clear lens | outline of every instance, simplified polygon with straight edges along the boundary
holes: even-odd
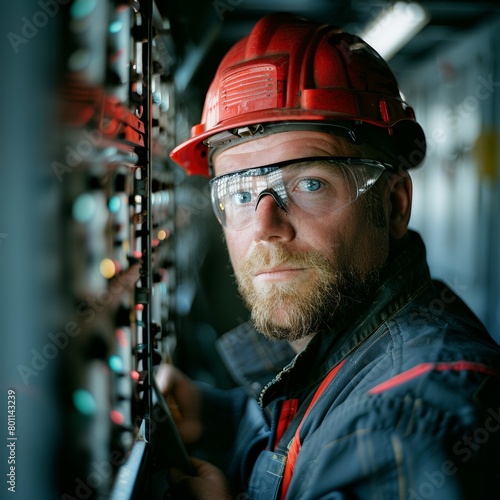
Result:
[[[214,178],[211,182],[212,205],[215,213],[221,224],[230,229],[239,230],[251,225],[260,193],[265,190],[271,190],[277,195],[288,214],[300,216],[301,211],[317,217],[340,210],[352,203],[375,183],[385,169],[384,165],[376,161],[360,159],[342,159],[326,157],[314,157],[283,162],[270,166],[248,169]]]

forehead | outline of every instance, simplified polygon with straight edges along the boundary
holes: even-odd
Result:
[[[344,138],[322,132],[308,131],[291,131],[272,135],[242,143],[232,147],[214,153],[213,160],[215,175],[219,176],[239,170],[261,166],[301,157],[316,156],[359,156],[359,148]]]

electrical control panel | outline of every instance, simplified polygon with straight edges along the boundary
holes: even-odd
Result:
[[[155,414],[154,372],[160,363],[168,361],[176,342],[174,307],[176,283],[176,195],[183,190],[176,168],[169,164],[168,153],[176,138],[175,125],[176,117],[175,90],[170,71],[174,55],[169,48],[169,25],[153,1],[89,1],[75,0],[62,7],[60,73],[56,94],[57,126],[52,169],[59,182],[61,284],[64,306],[59,317],[59,342],[68,342],[60,364],[62,423],[62,444],[58,454],[58,483],[61,494],[72,498],[84,493],[89,498],[161,498],[166,479],[154,480],[155,442],[159,414]],[[169,440],[163,442],[163,453],[169,455]]]

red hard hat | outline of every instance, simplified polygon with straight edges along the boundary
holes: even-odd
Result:
[[[206,97],[201,123],[192,128],[191,138],[182,143],[171,152],[171,158],[190,174],[210,175],[209,160],[209,148],[223,143],[227,144],[289,129],[315,129],[327,126],[335,133],[343,133],[355,142],[368,144],[392,156],[394,167],[406,169],[418,165],[425,157],[425,135],[415,119],[413,110],[402,100],[396,79],[386,63],[373,49],[358,37],[347,33],[335,26],[311,22],[289,14],[272,14],[259,21],[250,34],[232,47],[221,62]]]

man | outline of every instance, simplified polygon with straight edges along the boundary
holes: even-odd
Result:
[[[201,125],[194,127],[192,137],[172,151],[172,158],[191,173],[210,175],[214,212],[221,223],[241,295],[251,311],[254,328],[244,325],[220,339],[222,356],[242,387],[226,392],[196,385],[174,368],[164,367],[157,376],[166,396],[175,398],[181,415],[177,424],[184,441],[224,468],[225,474],[208,462],[194,459],[195,477],[174,469],[171,475],[172,491],[180,498],[361,498],[366,499],[491,498],[500,478],[498,451],[500,432],[499,349],[466,305],[444,284],[429,279],[424,245],[417,233],[408,230],[413,189],[407,169],[417,166],[424,157],[425,139],[411,109],[401,100],[396,80],[383,60],[363,41],[335,27],[313,23],[279,13],[265,18],[224,57],[208,93]]]

